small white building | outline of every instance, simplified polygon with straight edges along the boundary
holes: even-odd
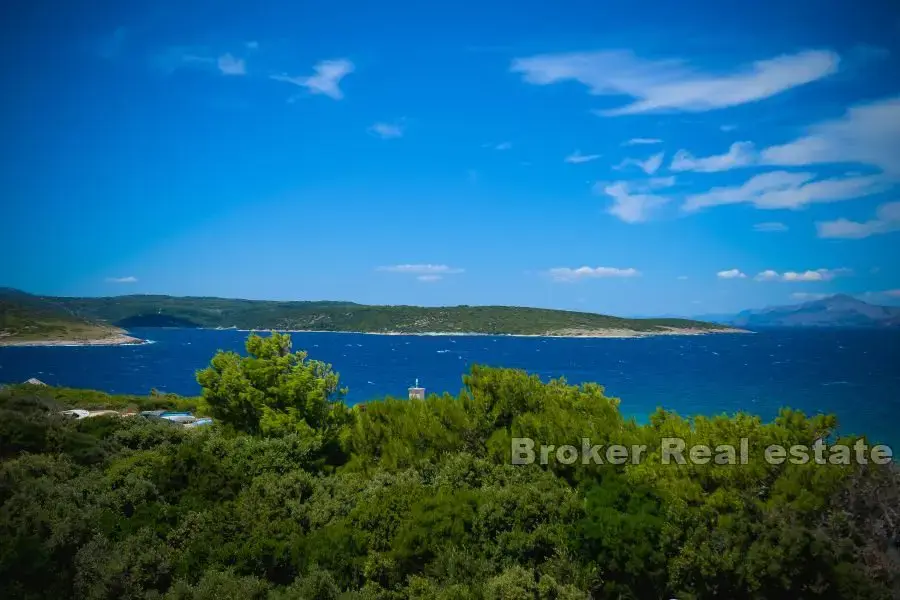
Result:
[[[414,399],[425,400],[425,387],[419,387],[418,378],[415,381],[415,386],[408,388],[409,399]]]

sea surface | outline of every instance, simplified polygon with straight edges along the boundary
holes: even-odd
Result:
[[[294,348],[307,350],[312,357],[332,364],[349,390],[346,401],[351,404],[389,395],[404,397],[417,378],[427,392],[460,392],[463,375],[473,363],[524,369],[545,379],[564,377],[571,383],[599,382],[610,395],[620,398],[622,412],[643,421],[659,405],[684,415],[750,412],[771,420],[781,406],[790,406],[811,414],[821,412],[837,414],[843,433],[862,433],[900,449],[900,330],[790,330],[784,329],[745,334],[721,334],[702,336],[672,336],[626,339],[573,339],[491,336],[410,336],[328,333],[292,333]],[[97,389],[112,393],[147,394],[151,388],[190,396],[200,392],[194,376],[219,348],[242,352],[247,333],[233,330],[135,329],[129,333],[154,342],[137,346],[89,347],[0,347],[0,383],[18,383],[33,376],[49,384]]]

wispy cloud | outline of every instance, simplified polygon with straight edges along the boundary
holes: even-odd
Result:
[[[896,305],[900,299],[900,289],[891,289],[893,290],[869,291],[856,295],[856,297],[866,302],[878,304]]]
[[[819,123],[810,127],[806,135],[786,144],[767,148],[762,151],[761,158],[764,163],[774,165],[796,166],[823,163],[859,163],[873,165],[894,176],[900,177],[900,96],[852,107],[840,118]]]
[[[104,280],[108,283],[125,284],[131,283],[135,283],[139,280],[133,276],[126,276],[124,277],[109,277]]]
[[[688,280],[689,278],[689,277],[685,275],[682,275],[677,277],[677,280]]]
[[[368,128],[369,132],[383,139],[389,139],[402,137],[404,133],[402,125],[394,123],[378,122]]]
[[[669,198],[651,193],[655,190],[670,187],[675,183],[675,177],[660,177],[642,181],[618,181],[610,183],[598,182],[593,187],[595,193],[602,194],[610,197],[613,201],[612,205],[607,209],[608,213],[627,223],[636,223],[648,220],[656,209],[669,202]]]
[[[685,150],[679,150],[673,158],[670,169],[677,172],[682,171],[713,172],[725,171],[733,168],[751,165],[756,162],[756,155],[752,142],[736,142],[731,145],[727,153],[703,158],[697,158]]]
[[[245,47],[250,50],[257,50],[259,47],[259,43],[256,41],[249,41],[245,43]]]
[[[808,270],[800,272],[789,271],[782,273],[772,270],[765,270],[756,275],[755,280],[764,282],[768,281],[791,282],[820,282],[831,281],[837,277],[852,274],[852,270],[847,268],[829,269],[820,268],[822,269]]]
[[[109,59],[113,59],[121,54],[128,38],[128,29],[124,27],[117,27],[111,34],[103,37],[100,41],[97,47],[97,51],[102,58]]]
[[[151,62],[153,66],[168,74],[180,69],[194,69],[212,71],[217,71],[223,75],[246,75],[246,61],[230,52],[218,55],[207,47],[197,46],[172,46],[153,56]]]
[[[225,75],[242,75],[246,74],[246,65],[244,59],[237,58],[230,54],[229,52],[218,57],[217,61],[217,65],[221,73]]]
[[[716,277],[723,279],[743,279],[747,277],[746,274],[737,269],[731,269],[718,272]]]
[[[676,154],[670,167],[675,171],[693,171],[714,172],[755,165],[780,166],[801,166],[830,163],[843,163],[864,164],[877,167],[893,178],[900,178],[900,97],[893,97],[852,107],[841,117],[812,125],[804,136],[782,145],[770,146],[757,153],[752,142],[745,141],[733,143],[726,154],[704,158],[696,158],[683,149]]]
[[[559,267],[550,269],[547,273],[554,281],[561,282],[571,282],[584,279],[597,278],[628,278],[640,276],[640,272],[633,268],[595,267],[582,266],[578,268]]]
[[[635,166],[639,168],[649,175],[653,174],[661,167],[664,157],[664,152],[659,152],[661,153],[655,154],[644,160],[629,158],[625,159],[613,168],[621,170],[630,166]]]
[[[598,154],[593,154],[585,155],[581,154],[579,150],[575,150],[575,152],[567,156],[564,160],[564,162],[572,164],[580,164],[592,161],[597,159],[602,156]]]
[[[797,209],[812,203],[831,202],[861,197],[884,191],[887,187],[884,178],[876,175],[856,176],[816,180],[813,173],[774,171],[754,176],[740,186],[712,188],[709,192],[688,196],[681,209],[688,212],[696,211],[708,207],[731,204],[749,203],[759,209]]]
[[[837,220],[815,223],[819,238],[836,238],[859,239],[878,234],[883,234],[900,231],[900,202],[890,202],[878,207],[875,218],[864,222],[853,221],[843,218]]]
[[[788,231],[788,227],[784,223],[778,222],[761,222],[763,223],[758,223],[753,226],[753,229],[758,232],[784,232]]]
[[[754,62],[731,73],[711,74],[698,71],[682,60],[643,60],[627,50],[549,54],[516,59],[512,62],[511,71],[522,74],[526,82],[538,85],[547,85],[574,79],[588,87],[592,95],[627,95],[636,99],[630,105],[598,112],[605,117],[665,110],[700,112],[758,101],[833,74],[837,69],[840,57],[831,51],[811,50]]]
[[[216,59],[210,55],[209,50],[201,47],[187,46],[170,46],[151,56],[150,65],[167,75],[184,68],[191,69],[207,69],[216,68]]]
[[[414,275],[417,281],[428,283],[440,281],[444,276],[463,273],[465,269],[451,267],[447,265],[439,264],[397,264],[399,265],[381,266],[377,267],[376,271]]]
[[[343,99],[343,93],[339,86],[342,79],[354,71],[354,64],[345,58],[335,60],[325,60],[318,63],[314,66],[315,75],[309,76],[300,76],[292,77],[284,74],[270,76],[275,80],[290,83],[307,89],[310,93],[324,95],[336,100]]]
[[[512,147],[512,143],[507,141],[508,142],[502,142],[493,146],[494,149],[499,151],[503,151],[510,150]]]
[[[802,301],[809,301],[820,300],[827,297],[831,295],[826,293],[794,292],[790,296],[793,300]]]
[[[663,142],[663,140],[655,138],[633,138],[626,141],[621,144],[623,146],[648,145],[658,144]]]
[[[731,124],[724,124],[719,127],[719,129],[723,132],[729,132],[733,131],[737,129],[737,125]]]

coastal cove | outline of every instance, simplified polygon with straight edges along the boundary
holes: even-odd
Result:
[[[457,394],[462,386],[461,376],[473,363],[522,369],[546,379],[564,377],[571,383],[598,382],[613,396],[621,398],[622,413],[642,420],[659,405],[684,415],[732,413],[743,410],[770,420],[781,406],[790,406],[811,414],[820,412],[837,414],[843,432],[862,433],[885,443],[899,444],[895,423],[900,420],[900,332],[889,330],[764,330],[752,335],[666,335],[626,339],[446,335],[385,335],[352,333],[292,332],[293,348],[309,351],[309,357],[331,363],[341,376],[341,384],[348,387],[347,404],[354,404],[387,395],[402,397],[417,377],[428,392]],[[153,343],[134,345],[83,347],[0,347],[0,383],[19,383],[33,376],[51,385],[96,389],[112,393],[146,394],[152,389],[186,395],[200,393],[194,375],[219,348],[241,352],[248,332],[233,330],[133,328],[127,334]]]

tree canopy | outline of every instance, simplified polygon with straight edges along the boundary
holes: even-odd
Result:
[[[193,406],[216,417],[213,428],[191,430],[135,417],[98,417],[76,421],[59,416],[60,407],[104,402],[121,408],[139,399],[24,385],[0,390],[0,598],[182,599],[567,599],[892,599],[900,592],[900,480],[894,465],[766,463],[759,455],[768,444],[807,444],[835,436],[835,418],[786,410],[770,423],[746,414],[686,418],[660,409],[643,424],[623,416],[599,384],[573,386],[560,379],[549,382],[516,370],[473,367],[459,396],[432,395],[424,400],[386,399],[346,409],[341,401],[339,375],[277,336],[248,338],[246,356],[220,352],[198,376],[204,397],[191,400],[157,394],[140,401],[154,405]],[[511,440],[518,437],[579,446],[585,436],[597,445],[646,445],[641,462],[511,464]],[[663,464],[659,441],[670,436],[710,446],[752,440],[748,464]]]

